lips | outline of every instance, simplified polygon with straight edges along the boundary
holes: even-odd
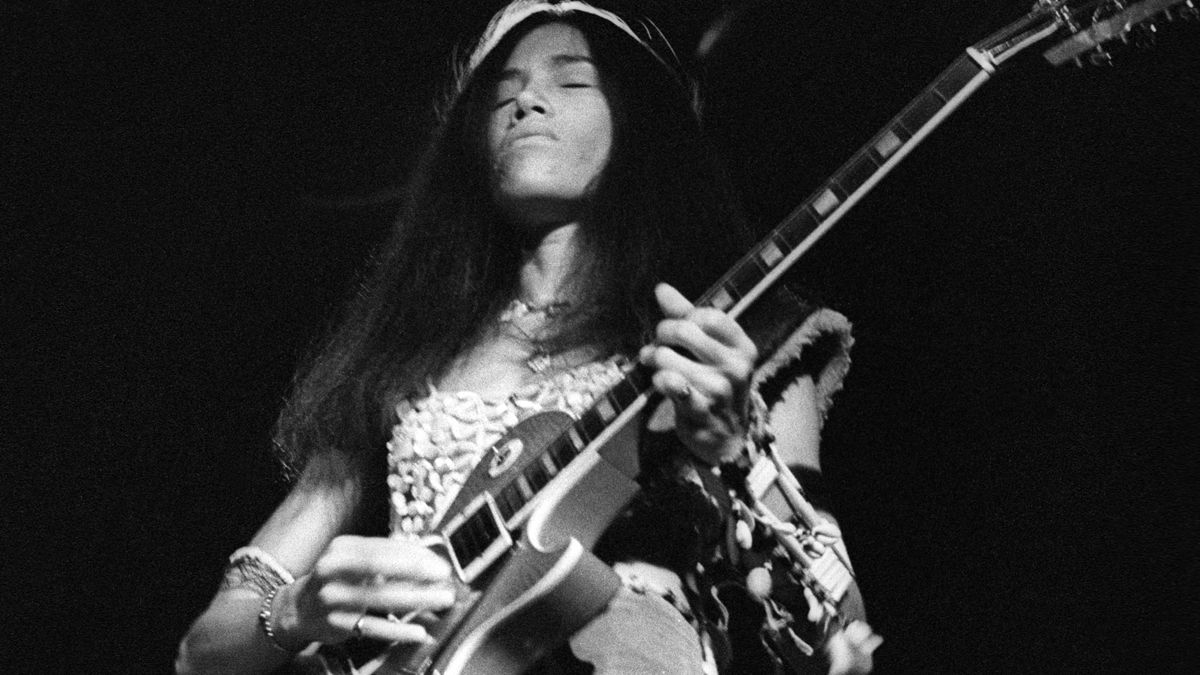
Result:
[[[502,145],[502,149],[506,149],[512,146],[518,141],[529,138],[542,138],[548,140],[557,140],[557,136],[551,131],[547,129],[533,128],[527,128],[512,132],[504,141]]]

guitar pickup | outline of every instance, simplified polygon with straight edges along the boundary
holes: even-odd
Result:
[[[484,492],[479,495],[441,529],[441,535],[451,563],[459,579],[465,583],[470,583],[513,547],[514,541],[506,526],[495,501],[490,493]]]

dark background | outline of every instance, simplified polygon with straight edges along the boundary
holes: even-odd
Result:
[[[4,544],[5,670],[157,672],[168,670],[178,638],[214,590],[226,555],[248,539],[286,490],[267,454],[269,430],[296,361],[349,290],[359,263],[387,230],[403,180],[433,119],[432,106],[455,38],[480,26],[496,4],[389,2],[221,7],[218,3],[5,3],[2,8],[4,157],[0,273],[3,285]],[[877,656],[879,671],[1182,671],[1195,657],[1191,510],[1187,504],[1197,402],[1195,353],[1200,25],[1163,24],[1155,50],[1121,49],[1114,68],[1052,70],[1033,54],[978,93],[802,262],[793,277],[856,322],[855,364],[826,428],[825,468],[876,628],[887,639]],[[705,64],[709,119],[758,227],[767,230],[969,44],[1022,14],[1029,2],[943,2],[914,8],[843,3],[762,3],[740,14]],[[729,2],[641,2],[685,54]]]

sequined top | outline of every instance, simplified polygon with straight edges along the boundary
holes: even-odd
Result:
[[[578,417],[601,395],[621,379],[623,358],[612,359],[588,363],[550,375],[506,395],[484,395],[474,392],[443,392],[430,385],[428,394],[420,398],[404,400],[395,407],[397,421],[388,444],[388,483],[391,500],[390,528],[393,535],[410,536],[424,533],[436,525],[483,453],[509,429],[525,417],[548,410],[559,410]]]

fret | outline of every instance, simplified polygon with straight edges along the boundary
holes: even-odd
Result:
[[[545,453],[540,456],[538,461],[542,463],[550,477],[554,477],[559,471],[560,467],[555,464],[554,460],[550,457],[549,453]]]
[[[938,114],[950,99],[971,84],[982,69],[973,59],[962,56],[944,71],[932,85],[925,90],[897,116],[894,126],[903,129],[911,136]]]
[[[755,278],[751,285],[761,279],[763,275],[770,270],[770,266],[763,259],[759,252],[753,251],[751,255],[744,260],[741,266],[747,269],[753,270]],[[742,280],[737,283],[741,286]]]
[[[960,57],[940,75],[932,87],[936,91],[947,101],[968,85],[971,81],[982,69],[974,60],[965,56]]]
[[[560,459],[556,455],[556,447],[559,442],[555,441],[547,446],[545,451],[539,456],[539,460],[546,464],[548,470],[552,476],[558,473],[565,463],[560,463]]]
[[[933,91],[927,90],[917,97],[900,115],[896,121],[896,125],[904,129],[910,136],[915,134],[943,108],[945,101]]]
[[[534,498],[535,492],[531,487],[527,479],[523,475],[517,477],[514,482],[514,483],[518,488],[523,498],[526,502]]]
[[[540,491],[549,481],[551,477],[541,462],[532,462],[524,469],[523,474],[535,491]]]
[[[879,167],[870,153],[861,153],[849,162],[837,175],[837,181],[849,192],[853,192],[866,183],[868,179],[878,171]]]
[[[561,437],[551,444],[547,454],[551,456],[559,467],[564,467],[573,459],[578,455],[578,451],[568,437]]]
[[[611,388],[606,395],[614,407],[619,410],[623,410],[635,400],[641,393],[629,375],[627,375]]]
[[[783,240],[789,250],[795,249],[820,223],[820,219],[807,203],[792,213],[776,231],[777,237]]]
[[[506,522],[522,508],[527,503],[523,498],[518,487],[514,481],[507,485],[498,492],[495,497],[497,505],[502,517]]]
[[[722,284],[722,289],[726,295],[736,301],[742,297],[742,291],[730,280],[728,280]]]
[[[601,417],[598,411],[593,407],[583,413],[573,428],[578,429],[583,437],[589,440],[596,438],[603,431],[606,426],[606,422]]]
[[[632,389],[638,392],[638,396],[642,392],[648,389],[651,386],[649,370],[644,367],[637,365],[630,369],[625,375],[624,382],[628,382]],[[627,407],[628,403],[621,407]]]
[[[793,247],[779,230],[781,229],[779,228],[772,232],[769,238],[770,244],[774,246],[785,256],[790,253]]]
[[[587,446],[587,441],[583,436],[577,424],[571,427],[568,431],[566,438],[576,455]]]
[[[748,292],[760,281],[767,270],[761,270],[750,260],[746,260],[736,266],[729,276],[723,287],[731,291],[731,295],[740,298]]]

